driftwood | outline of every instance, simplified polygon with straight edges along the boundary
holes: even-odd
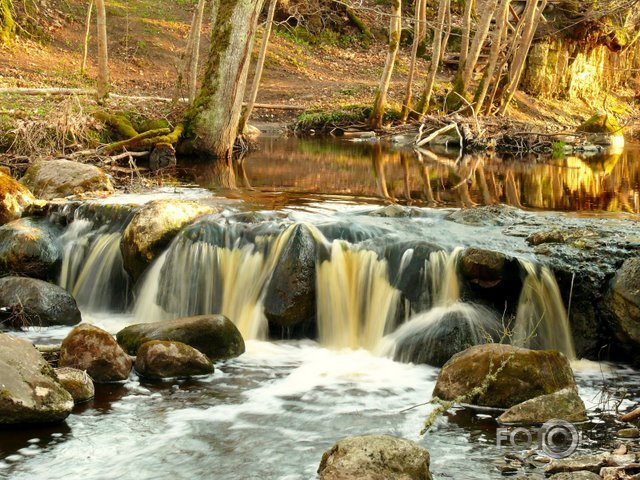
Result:
[[[439,136],[449,132],[455,130],[460,140],[460,145],[463,146],[464,142],[463,138],[456,123],[452,123],[435,131],[422,138],[422,131],[425,124],[421,125],[418,135],[415,142],[416,146],[421,147],[427,144],[432,141]]]
[[[624,422],[631,422],[635,420],[640,419],[640,407],[639,407],[634,410],[620,417],[620,420]]]

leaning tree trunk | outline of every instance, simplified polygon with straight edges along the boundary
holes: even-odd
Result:
[[[401,121],[406,122],[409,116],[411,110],[412,94],[412,89],[415,72],[417,53],[419,45],[422,41],[423,34],[425,31],[425,25],[423,25],[420,16],[424,0],[415,0],[414,31],[414,35],[412,47],[410,64],[405,93],[405,98],[403,104],[401,115]]]
[[[99,103],[103,102],[109,95],[109,73],[108,62],[107,39],[106,17],[106,13],[104,0],[96,0],[97,20],[98,54],[98,67],[97,90],[97,99]]]
[[[428,110],[438,70],[442,44],[444,25],[447,11],[450,5],[450,0],[440,0],[436,25],[433,41],[433,49],[431,57],[430,69],[428,75],[425,85],[420,105],[418,109],[421,117],[424,117]]]
[[[217,0],[213,2],[214,18],[212,24],[211,45],[208,57],[205,74],[201,87],[192,106],[186,114],[186,122],[188,126],[189,148],[195,153],[230,160],[237,136],[251,53],[259,16],[264,0]]]
[[[491,21],[495,12],[498,0],[488,0],[483,7],[483,13],[477,25],[477,30],[467,56],[464,66],[460,67],[464,69],[462,78],[463,92],[466,92],[473,77],[473,73],[475,69],[483,47],[488,36],[491,25]]]
[[[400,42],[401,26],[401,0],[392,0],[392,8],[389,32],[389,43],[387,56],[385,66],[376,95],[372,112],[369,121],[371,127],[377,129],[381,128],[386,105],[387,95]]]
[[[200,46],[202,24],[206,0],[199,0],[193,22],[191,34],[191,51],[188,52],[189,58],[188,87],[188,96],[190,104],[191,104],[196,96]]]
[[[12,13],[12,0],[0,0],[0,45],[5,44],[9,44],[15,32],[15,24]]]
[[[80,72],[83,77],[86,72],[86,68],[88,53],[88,49],[90,37],[91,20],[93,7],[93,0],[90,0],[86,15],[85,34],[84,38],[83,55]]]
[[[465,5],[462,22],[462,31],[460,51],[459,62],[459,67],[460,71],[462,71],[466,62],[468,52],[469,48],[471,25],[472,13],[473,8],[474,0],[465,0]]]

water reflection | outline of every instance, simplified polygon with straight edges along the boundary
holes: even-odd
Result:
[[[239,187],[254,190],[257,196],[283,191],[291,196],[315,194],[342,195],[358,197],[378,197],[388,201],[425,206],[450,206],[467,207],[500,203],[535,209],[574,211],[640,212],[640,148],[631,147],[620,153],[604,153],[592,156],[569,156],[557,159],[538,155],[517,158],[492,154],[476,154],[457,157],[457,151],[435,151],[396,147],[386,143],[352,142],[333,139],[295,139],[267,138],[260,141],[260,150],[251,153],[235,167]],[[201,186],[212,186],[211,175],[201,171],[196,174],[196,179]]]

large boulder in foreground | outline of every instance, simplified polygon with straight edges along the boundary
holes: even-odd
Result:
[[[52,275],[58,262],[61,260],[62,252],[57,240],[58,232],[55,227],[44,220],[28,218],[24,218],[6,224],[0,227],[0,274],[13,273],[39,278],[47,278]]]
[[[573,388],[567,388],[547,395],[543,395],[523,402],[510,408],[498,417],[498,422],[506,424],[526,424],[531,425],[542,424],[552,419],[563,420],[570,422],[582,422],[587,420],[586,408],[577,391]]]
[[[132,360],[122,349],[111,334],[95,326],[87,324],[81,324],[73,329],[62,342],[59,361],[59,367],[69,367],[86,371],[96,383],[100,383],[126,380],[132,367]]]
[[[321,480],[431,480],[431,475],[429,471],[430,456],[428,451],[416,443],[402,438],[384,435],[367,435],[347,438],[339,441],[330,449],[324,453],[318,471]]]
[[[25,340],[16,338],[6,334],[0,334],[0,424],[44,423],[63,421],[70,413],[74,404],[72,397],[58,382],[54,371],[31,343]]]
[[[244,341],[238,329],[229,319],[222,315],[202,315],[165,321],[139,324],[129,326],[117,333],[117,341],[130,355],[137,355],[139,348],[145,343],[152,340],[161,340],[181,342],[190,346],[205,354],[212,360],[226,359],[236,357],[245,352],[245,346]]]
[[[605,307],[611,320],[613,330],[619,342],[630,350],[636,352],[636,357],[640,357],[637,352],[640,345],[640,256],[626,260],[618,271],[611,282],[609,291],[605,298]]]
[[[187,377],[213,373],[214,368],[212,363],[207,356],[194,348],[180,342],[153,340],[143,344],[138,350],[135,363],[135,369],[141,376],[149,378],[157,378]]]
[[[62,368],[56,368],[55,372],[60,383],[71,395],[75,403],[82,403],[93,399],[95,395],[95,389],[92,378],[84,371],[67,367]]]
[[[499,344],[486,344],[472,347],[455,355],[444,365],[438,377],[433,396],[445,400],[497,408],[509,408],[532,398],[553,393],[566,388],[577,389],[575,379],[568,360],[562,353],[555,351],[540,351]]]
[[[104,194],[113,193],[114,189],[110,180],[104,171],[93,165],[80,163],[64,159],[56,159],[58,160],[41,161],[29,167],[24,176],[20,181],[26,186],[39,198],[49,200],[87,193]]]
[[[0,171],[0,225],[16,220],[20,218],[25,208],[35,202],[35,198],[29,190],[10,176]]]
[[[315,316],[316,300],[316,247],[314,238],[306,225],[295,225],[277,263],[268,286],[264,302],[264,309],[265,315],[270,322],[283,327],[290,327]]]
[[[74,299],[67,291],[56,285],[39,280],[23,277],[5,277],[0,279],[0,307],[7,307],[14,311],[19,311],[23,320],[30,326],[75,325],[81,322],[81,314]]]
[[[191,223],[203,215],[214,213],[215,208],[190,201],[159,200],[150,202],[139,209],[133,217],[124,232],[121,244],[121,248],[125,269],[136,280],[151,262],[167,247],[170,242],[184,226]]]

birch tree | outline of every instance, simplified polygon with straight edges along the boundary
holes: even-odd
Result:
[[[444,25],[447,11],[450,5],[450,0],[440,0],[433,41],[433,48],[429,72],[426,81],[420,105],[418,109],[421,116],[425,115],[429,106],[438,70],[442,45]]]
[[[104,0],[95,0],[97,17],[98,56],[97,99],[99,103],[103,102],[109,95],[109,73],[108,60],[107,33],[106,12]]]

